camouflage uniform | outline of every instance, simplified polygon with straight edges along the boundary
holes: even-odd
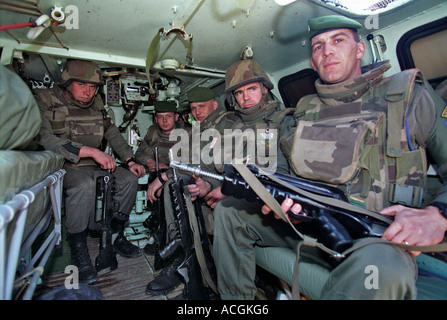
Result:
[[[374,69],[351,81],[329,86],[317,81],[316,86],[319,95],[307,96],[298,103],[295,113],[298,125],[294,133],[283,139],[282,145],[289,159],[294,173],[299,176],[336,185],[343,189],[354,204],[376,211],[395,203],[421,208],[423,201],[427,204],[434,199],[423,198],[427,172],[426,149],[439,166],[440,174],[443,179],[447,174],[445,164],[447,158],[443,149],[442,132],[446,130],[445,118],[441,117],[445,104],[424,79],[418,70],[408,70],[382,80],[383,73],[390,67],[388,62],[382,62]],[[447,196],[443,192],[435,200],[447,203]],[[321,133],[325,130],[331,134],[331,138]],[[369,89],[369,82],[374,84],[373,90]]]
[[[135,158],[138,163],[145,165],[148,159],[155,159],[155,147],[157,147],[159,159],[159,163],[169,164],[169,150],[177,141],[169,141],[169,134],[162,133],[159,127],[156,124],[149,127],[147,132],[144,138],[135,154]]]
[[[237,123],[239,123],[240,119],[233,111],[225,111],[219,108],[206,117],[201,123],[195,122],[191,128],[187,128],[189,147],[184,146],[184,150],[189,150],[189,154],[188,161],[183,162],[196,166],[200,166],[204,170],[209,172],[218,173],[216,166],[212,163],[203,162],[202,152],[209,154],[210,158],[213,158],[213,142],[214,136],[210,137],[209,140],[205,140],[195,141],[192,135],[202,135],[206,130],[213,129],[213,133],[220,136],[217,140],[222,140],[221,136],[223,135],[225,129],[230,129]],[[168,226],[173,225],[175,221],[171,198],[169,192],[169,188],[164,188],[164,198],[169,200],[165,201],[165,213]],[[211,235],[213,226],[211,213],[208,207],[204,203],[203,208],[208,231]],[[210,178],[204,177],[200,177],[211,185],[211,190],[219,186],[220,182]],[[177,175],[181,178],[189,175],[187,173],[178,171]],[[172,171],[168,170],[167,175],[170,180],[166,183],[172,182]],[[199,142],[199,146],[193,146],[194,142]],[[197,100],[189,98],[189,102],[193,102]],[[171,232],[170,239],[175,235]],[[195,163],[197,159],[200,163]],[[169,229],[174,230],[174,228]]]
[[[217,172],[213,164],[202,162],[201,152],[204,150],[212,157],[213,153],[212,142],[216,135],[222,135],[225,128],[231,128],[239,119],[234,112],[227,112],[218,108],[211,113],[201,122],[195,122],[191,128],[188,127],[174,130],[171,134],[175,136],[181,135],[182,139],[187,138],[186,140],[180,140],[176,146],[179,149],[173,148],[174,157],[179,156],[184,163],[193,163],[193,165],[200,165],[202,169],[212,172]],[[180,283],[180,279],[177,273],[177,268],[184,259],[182,255],[168,258],[175,258],[173,262],[163,270],[157,278],[148,283],[145,293],[152,294],[165,294],[170,292]],[[173,173],[171,169],[167,171],[168,180],[165,185],[163,191],[163,203],[167,229],[167,239],[168,243],[180,236],[175,216],[172,198],[170,191],[169,184],[173,182]],[[204,102],[214,99],[214,94],[211,89],[199,87],[194,87],[187,95],[188,102]],[[213,214],[211,210],[205,203],[201,203],[202,212],[208,234],[213,234]],[[206,141],[201,139],[203,133],[209,129],[213,129],[213,135]],[[216,188],[219,184],[213,179],[202,177],[202,179],[210,183],[212,189]],[[187,173],[177,171],[177,175],[179,179],[187,176]],[[188,155],[177,154],[178,149],[182,152],[188,150]],[[191,135],[200,135],[199,141]],[[192,145],[199,142],[199,146]],[[188,137],[184,137],[185,132]],[[198,158],[199,163],[195,163]],[[201,201],[200,198],[195,201]]]
[[[255,274],[254,252],[253,241],[245,247],[245,240],[258,235],[250,234],[246,227],[249,223],[252,216],[260,218],[259,214],[261,207],[258,203],[249,202],[243,199],[237,199],[233,197],[228,197],[219,202],[214,209],[215,228],[214,235],[214,257],[217,270],[218,288],[222,299],[253,299],[254,293],[250,287],[250,281],[253,281]],[[260,166],[266,167],[265,156],[275,160],[274,167],[270,168],[282,173],[288,173],[288,166],[287,161],[279,148],[279,138],[286,132],[290,131],[293,124],[292,109],[282,109],[279,101],[273,101],[269,93],[265,94],[258,104],[250,108],[244,109],[237,105],[233,93],[238,87],[254,82],[259,82],[268,89],[272,89],[273,85],[260,66],[254,61],[249,60],[239,62],[229,67],[226,74],[226,91],[228,103],[232,104],[242,120],[233,127],[243,130],[250,129],[255,130],[258,145],[264,144],[264,150],[259,150],[254,154],[250,154],[245,150],[244,156],[250,155],[251,161],[256,163]],[[272,129],[277,129],[276,136],[266,136],[270,133],[275,133]],[[247,259],[247,254],[253,253],[253,260]],[[264,225],[263,221],[259,218],[259,225]]]
[[[236,111],[241,119],[240,122],[232,127],[233,130],[239,129],[243,132],[249,130],[255,132],[256,154],[251,154],[246,145],[244,147],[244,158],[249,157],[248,162],[250,159],[262,167],[267,167],[267,158],[274,159],[273,167],[269,165],[271,171],[276,171],[284,173],[288,173],[288,166],[287,161],[278,147],[279,138],[283,132],[290,130],[293,121],[291,115],[294,109],[282,109],[279,101],[272,99],[270,92],[264,95],[260,102],[256,105],[249,108],[243,108],[237,104],[233,93],[235,89],[247,84],[255,82],[260,82],[263,86],[269,90],[273,89],[273,85],[268,77],[257,62],[252,60],[244,60],[234,64],[227,69],[226,76],[226,87],[225,92],[229,103]]]
[[[35,96],[39,106],[42,119],[42,123],[38,143],[46,149],[61,154],[66,160],[64,166],[66,172],[63,185],[65,200],[66,227],[69,234],[69,239],[80,239],[79,243],[85,243],[85,232],[88,227],[95,228],[96,193],[97,183],[94,179],[94,172],[100,169],[93,159],[87,158],[82,159],[77,155],[81,147],[86,146],[101,149],[103,138],[108,142],[121,161],[131,157],[133,153],[131,148],[108,116],[100,97],[95,95],[91,102],[86,104],[67,98],[64,92],[65,88],[56,87],[46,90],[36,90]],[[126,222],[136,199],[138,183],[136,176],[128,170],[118,166],[115,171],[115,199],[119,204],[113,220],[112,228],[120,234],[119,243],[128,243],[122,233]],[[69,61],[61,76],[60,87],[70,86],[73,80],[89,83],[102,84],[103,81],[98,67],[92,63],[77,60]],[[86,281],[90,282],[96,280],[96,275],[91,274]],[[83,281],[81,273],[81,268],[80,273],[80,281]],[[115,241],[116,246],[119,241]]]
[[[36,90],[35,96],[40,108],[43,121],[40,133],[39,143],[46,149],[59,153],[65,157],[66,161],[64,167],[67,172],[64,178],[66,225],[69,233],[77,233],[86,229],[94,217],[95,207],[96,182],[93,181],[93,172],[98,169],[98,165],[91,159],[79,159],[78,152],[83,145],[100,149],[104,138],[122,161],[133,156],[132,150],[108,115],[99,96],[95,96],[91,104],[87,108],[81,107],[65,96],[63,89],[56,86],[48,90]],[[134,204],[137,190],[137,177],[127,170],[119,167],[115,171],[116,199],[119,203],[119,212],[128,217]]]
[[[389,67],[388,63],[384,63],[358,77],[338,84],[326,85],[316,81],[317,95],[302,98],[298,104],[294,115],[297,122],[297,128],[282,138],[281,146],[291,162],[292,173],[312,179],[321,180],[340,187],[347,192],[351,202],[377,211],[393,202],[402,202],[414,206],[421,205],[427,165],[426,149],[437,164],[444,186],[434,200],[443,203],[447,203],[447,152],[445,140],[447,133],[445,104],[433,91],[417,71],[407,71],[386,79],[381,78]],[[417,269],[414,259],[405,251],[386,244],[368,245],[355,251],[340,263],[331,263],[316,248],[304,247],[300,256],[299,271],[298,275],[301,292],[313,299],[394,299],[415,298]],[[219,290],[223,299],[253,299],[257,288],[254,283],[256,262],[254,246],[266,246],[296,248],[298,239],[290,227],[282,221],[269,216],[263,216],[246,203],[237,204],[237,210],[231,209],[231,204],[226,203],[225,214],[216,215],[214,255],[218,269]],[[380,271],[379,290],[367,290],[364,284],[367,265],[377,266]],[[296,226],[305,234],[305,222]],[[343,117],[345,122],[336,121]],[[328,130],[320,130],[322,126]]]

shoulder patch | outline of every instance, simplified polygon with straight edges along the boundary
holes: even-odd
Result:
[[[443,118],[447,118],[447,106],[445,106],[445,107],[442,113],[441,114],[442,119]]]

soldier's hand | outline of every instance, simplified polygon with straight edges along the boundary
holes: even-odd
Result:
[[[158,200],[158,196],[160,195],[163,185],[160,181],[159,179],[155,179],[148,187],[146,197],[151,203]]]
[[[204,198],[205,201],[210,208],[214,209],[218,202],[227,197],[227,196],[222,193],[221,191],[221,187],[219,186],[208,193]]]
[[[290,211],[296,214],[300,213],[302,209],[301,205],[297,203],[294,203],[292,199],[287,198],[281,203],[281,207],[286,214]],[[272,209],[266,204],[265,203],[261,209],[262,214],[267,215],[271,212],[272,212]],[[301,221],[294,220],[289,218],[290,221],[295,224],[299,223]],[[274,217],[277,219],[281,219],[281,217],[279,217],[275,212]]]
[[[112,156],[105,153],[98,149],[90,147],[84,146],[83,145],[80,149],[79,153],[79,157],[83,158],[90,157],[103,169],[106,170],[114,171],[116,167],[116,163],[113,157]]]
[[[382,238],[390,241],[412,245],[432,245],[440,243],[443,239],[447,228],[447,219],[444,218],[439,211],[439,209],[433,206],[427,206],[426,208],[422,209],[411,208],[400,205],[396,205],[385,208],[380,213],[389,216],[394,216],[394,221],[386,230]],[[417,256],[421,252],[410,252],[413,256]]]
[[[143,177],[146,174],[144,166],[141,165],[134,162],[130,162],[129,165],[129,169],[133,174],[139,178]]]
[[[188,190],[192,201],[196,200],[198,198],[203,198],[209,192],[211,188],[210,184],[199,177],[193,176],[195,180],[195,184],[188,185]]]

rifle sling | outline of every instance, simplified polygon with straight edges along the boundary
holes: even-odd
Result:
[[[289,220],[279,204],[262,184],[245,165],[233,163],[233,165],[236,169],[257,194],[274,212],[295,229],[302,239],[304,239]],[[389,224],[393,221],[378,213],[367,210],[337,199],[313,194],[300,189],[272,176],[268,176],[274,181],[282,185],[299,194],[319,202],[330,204],[341,209],[345,209],[376,218]],[[447,242],[443,242],[435,245],[425,245],[419,246],[393,242],[378,238],[364,238],[371,240],[367,241],[366,240],[364,245],[378,242],[391,244],[409,251],[432,252],[442,252],[447,251]],[[348,254],[357,249],[355,245],[354,246],[342,253],[342,255]]]
[[[303,244],[311,246],[315,246],[335,257],[340,257],[340,253],[337,252],[328,248],[313,238],[303,234],[297,230],[282,209],[279,203],[274,198],[270,193],[245,165],[233,163],[232,164],[242,177],[250,186],[257,195],[284,221],[290,225],[298,236],[303,240]]]
[[[263,201],[283,220],[288,223],[302,240],[298,242],[296,250],[296,260],[294,266],[294,272],[292,280],[292,298],[296,300],[300,298],[300,293],[298,275],[298,268],[301,249],[302,245],[314,246],[319,248],[337,258],[342,258],[354,251],[364,246],[375,243],[381,243],[393,245],[409,251],[432,252],[440,252],[447,251],[447,241],[436,245],[421,246],[409,245],[389,241],[379,238],[368,237],[355,242],[351,247],[340,254],[326,247],[313,238],[302,234],[297,230],[288,218],[279,204],[270,193],[245,165],[233,162],[232,164],[239,173]],[[328,198],[322,203],[330,203],[340,208],[346,208],[347,205],[354,206],[357,212],[375,217],[380,215],[336,199]],[[323,197],[318,196],[299,189],[283,181],[269,176],[273,180],[281,184],[302,195],[321,202]],[[380,220],[384,221],[384,219],[389,220],[382,216]],[[342,206],[337,202],[343,202]]]

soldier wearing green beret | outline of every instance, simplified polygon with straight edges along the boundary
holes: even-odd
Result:
[[[198,86],[190,90],[186,94],[190,110],[195,120],[192,128],[188,128],[189,139],[188,140],[189,145],[187,149],[190,152],[189,156],[190,162],[193,157],[193,152],[200,152],[211,142],[200,139],[200,146],[191,146],[194,141],[191,136],[193,130],[200,134],[209,129],[215,129],[220,132],[226,127],[229,126],[236,121],[233,113],[227,112],[221,108],[215,98],[215,94],[212,89]],[[182,252],[175,257],[169,257],[174,260],[170,265],[164,268],[158,277],[151,281],[146,288],[146,293],[154,295],[167,294],[176,288],[181,282],[177,269],[184,258]],[[180,234],[177,231],[169,188],[162,187],[172,182],[172,176],[169,171],[161,176],[167,181],[162,183],[156,180],[148,187],[154,191],[147,195],[150,201],[157,201],[155,194],[163,190],[163,199],[168,241],[172,240]],[[198,178],[195,184],[188,186],[192,200],[203,197],[217,186],[217,182],[211,179],[204,179]],[[205,220],[208,233],[212,233],[212,212],[206,205],[202,205],[202,210]],[[207,170],[214,171],[214,165],[204,163],[200,165]],[[177,173],[180,177],[183,174]]]
[[[156,101],[154,104],[154,112],[155,110],[154,121],[156,123],[149,127],[147,132],[138,149],[135,154],[135,157],[138,162],[148,167],[150,172],[155,172],[156,168],[155,149],[156,147],[158,150],[158,157],[159,169],[163,169],[165,170],[169,168],[169,150],[177,141],[170,141],[169,138],[170,133],[177,127],[178,116],[176,103],[169,101]]]
[[[101,71],[96,64],[88,61],[70,60],[66,64],[62,73],[59,85],[47,90],[36,90],[35,95],[42,117],[42,125],[39,136],[39,144],[45,148],[61,154],[66,160],[64,166],[66,173],[64,181],[66,223],[73,264],[79,268],[79,278],[81,282],[91,283],[96,281],[98,273],[103,273],[116,266],[112,260],[109,268],[95,270],[90,260],[86,240],[87,229],[90,221],[94,221],[96,185],[94,174],[99,168],[112,171],[115,175],[116,200],[119,204],[118,212],[112,220],[111,227],[118,235],[114,243],[115,251],[124,256],[133,258],[141,255],[139,248],[131,244],[123,234],[124,227],[135,201],[138,184],[137,178],[145,175],[144,167],[134,161],[132,149],[125,140],[107,113],[98,92],[99,86],[104,84]],[[103,138],[108,142],[121,161],[127,163],[129,170],[122,167],[117,167],[114,158],[101,149]]]
[[[447,227],[447,149],[445,137],[447,136],[446,105],[417,70],[408,70],[386,78],[382,74],[391,67],[387,61],[379,63],[362,73],[360,61],[365,51],[365,44],[359,41],[357,30],[362,26],[355,21],[341,16],[329,16],[309,20],[312,56],[310,62],[321,78],[315,82],[317,94],[304,97],[298,102],[295,112],[296,125],[280,142],[289,161],[291,174],[335,185],[346,193],[351,203],[393,218],[394,222],[384,231],[383,239],[401,244],[420,245],[437,244],[443,240]],[[391,244],[375,243],[359,248],[340,261],[332,260],[318,248],[303,246],[299,257],[298,274],[300,292],[313,299],[414,299],[417,295],[415,283],[417,268],[414,258],[420,252],[408,252]],[[300,240],[287,223],[274,218],[269,207],[265,206],[257,212],[244,210],[248,206],[240,206],[239,211],[229,210],[215,218],[214,256],[218,273],[219,290],[222,299],[253,299],[255,294],[255,246],[296,248]],[[431,198],[424,194],[427,161],[426,152],[428,152],[438,168],[443,185],[438,194]],[[376,266],[380,273],[376,289],[367,289],[366,266]],[[281,205],[284,212],[300,213],[303,207],[287,198]],[[363,135],[357,130],[359,122],[367,128]],[[300,230],[305,230],[306,223],[302,222],[295,226]]]

